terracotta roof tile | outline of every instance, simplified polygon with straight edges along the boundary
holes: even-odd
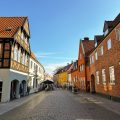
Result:
[[[3,36],[3,38],[6,37],[13,37],[17,31],[19,27],[23,26],[24,23],[27,18],[28,17],[0,17],[0,35],[1,39]]]

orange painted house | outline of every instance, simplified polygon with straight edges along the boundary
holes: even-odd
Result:
[[[82,39],[80,42],[79,48],[78,61],[78,72],[79,86],[80,90],[87,91],[89,92],[90,90],[90,71],[89,62],[90,64],[89,57],[89,53],[92,52],[90,51],[94,49],[94,40],[89,40],[89,38],[85,37],[83,41]]]

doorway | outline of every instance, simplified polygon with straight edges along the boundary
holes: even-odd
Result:
[[[94,93],[96,92],[95,87],[95,76],[93,75],[91,75],[91,92]]]

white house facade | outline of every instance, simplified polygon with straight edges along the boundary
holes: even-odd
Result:
[[[39,91],[40,85],[44,80],[45,78],[45,72],[44,67],[39,63],[41,62],[38,62],[34,54],[32,53],[31,53],[29,65],[29,80],[28,85],[30,89],[30,93],[33,93]]]

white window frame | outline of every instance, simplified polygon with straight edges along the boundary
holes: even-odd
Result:
[[[109,67],[109,71],[110,79],[110,83],[111,85],[115,85],[115,77],[114,66],[110,66],[112,67]]]
[[[24,40],[25,40],[25,36],[23,32],[21,34],[21,39]]]
[[[110,38],[107,42],[107,47],[109,51],[112,47],[112,42]]]
[[[105,54],[104,53],[104,51],[102,50],[104,50],[102,45],[100,49],[101,55]]]
[[[95,55],[95,59],[98,60],[98,54],[96,50]]]
[[[22,63],[24,66],[25,62],[25,53],[23,53],[22,56]]]
[[[90,57],[90,64],[92,64],[92,57]]]
[[[105,69],[102,69],[102,81],[105,86],[106,84],[106,74]]]
[[[94,54],[92,57],[92,63],[94,63]]]
[[[28,57],[26,53],[25,58],[25,65],[27,66]]]
[[[120,29],[117,29],[117,38],[119,42],[120,40]]]
[[[100,83],[99,78],[99,71],[96,71],[96,84],[99,84]]]
[[[15,46],[14,51],[14,60],[17,61],[18,61],[18,51],[17,46]]]
[[[104,35],[105,37],[108,33],[109,32],[108,29],[104,32]]]
[[[21,60],[21,49],[19,49],[18,52],[18,61],[20,64]]]

